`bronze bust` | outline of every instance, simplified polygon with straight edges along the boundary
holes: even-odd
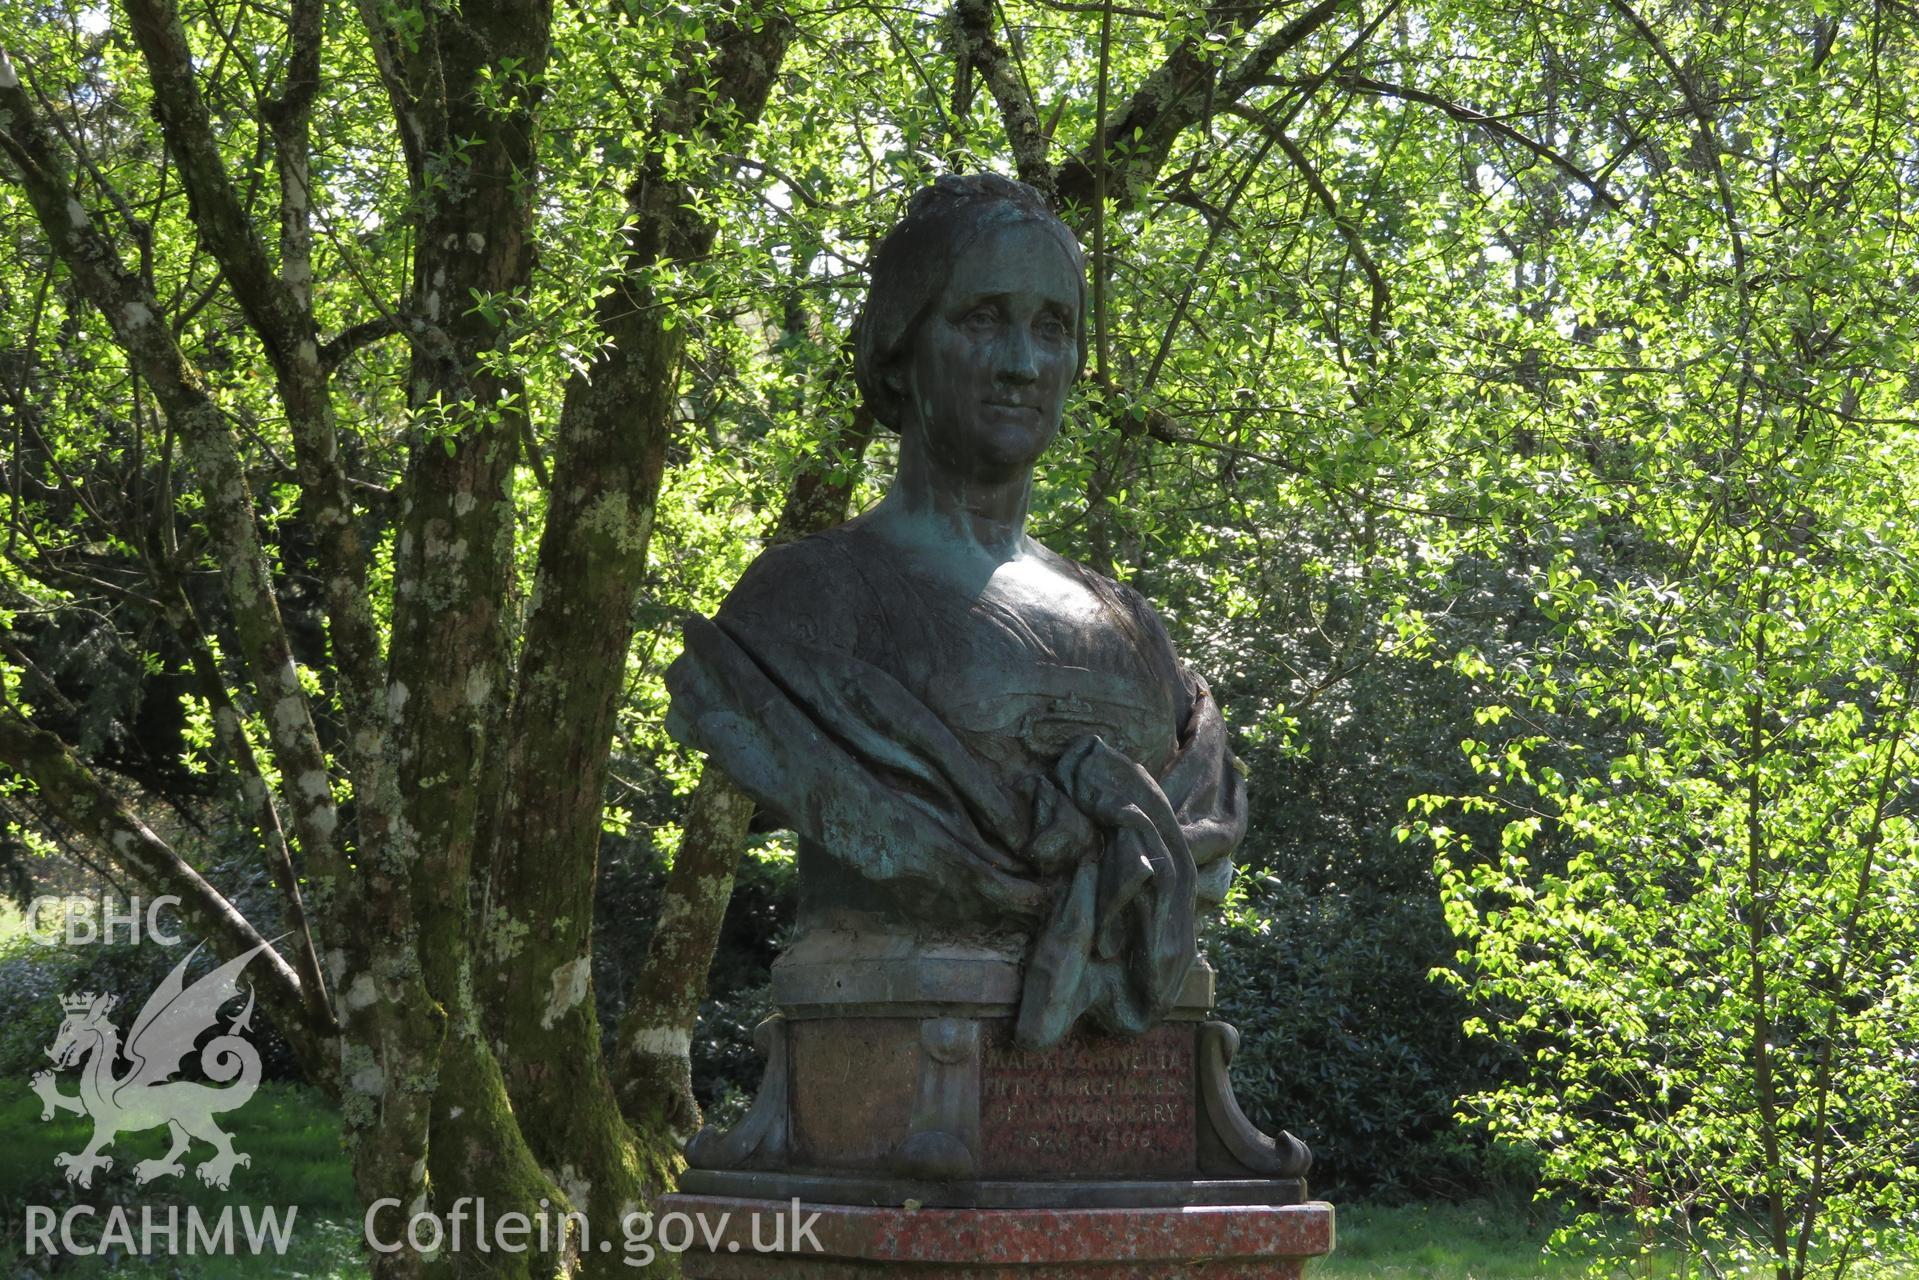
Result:
[[[1034,465],[1059,430],[1066,393],[1085,362],[1084,265],[1075,239],[1026,186],[982,174],[943,180],[920,192],[873,257],[871,294],[855,331],[856,377],[878,419],[900,434],[898,473],[882,503],[843,526],[760,556],[711,622],[694,620],[671,680],[675,732],[704,751],[800,838],[800,931],[857,917],[862,928],[988,938],[1026,952],[1017,1037],[1028,1048],[1053,1044],[1083,1016],[1104,1029],[1136,1033],[1164,1017],[1195,959],[1195,907],[1221,898],[1244,823],[1243,787],[1206,685],[1181,666],[1155,612],[1137,593],[1052,552],[1025,532]]]
[[[857,380],[876,416],[900,435],[898,471],[883,501],[846,525],[761,554],[711,620],[689,619],[684,653],[669,671],[670,731],[713,761],[799,840],[797,935],[773,967],[774,1016],[758,1032],[768,1072],[748,1117],[728,1132],[707,1128],[689,1146],[685,1189],[862,1204],[1089,1205],[1298,1202],[1309,1155],[1297,1139],[1262,1135],[1241,1114],[1227,1076],[1238,1033],[1210,1017],[1213,973],[1197,955],[1196,912],[1222,899],[1245,822],[1244,786],[1208,687],[1181,665],[1156,613],[1137,593],[1054,553],[1026,534],[1034,465],[1059,431],[1065,399],[1085,360],[1085,271],[1077,242],[1030,188],[1000,177],[946,177],[919,193],[873,255],[870,296],[854,330]]]

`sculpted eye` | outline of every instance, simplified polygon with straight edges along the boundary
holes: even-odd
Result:
[[[1070,335],[1070,328],[1064,317],[1051,313],[1042,316],[1036,323],[1036,328],[1041,335],[1051,340],[1061,340]]]
[[[982,305],[967,312],[961,319],[961,326],[969,330],[982,330],[989,329],[998,323],[998,313],[991,305]]]

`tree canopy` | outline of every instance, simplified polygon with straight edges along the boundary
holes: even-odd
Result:
[[[56,844],[186,903],[198,930],[231,956],[261,933],[201,872],[220,850],[246,849],[275,877],[290,930],[260,997],[313,1076],[340,1097],[363,1198],[564,1202],[610,1221],[671,1185],[689,1115],[687,1040],[751,807],[664,738],[661,676],[686,609],[710,610],[761,544],[825,527],[871,498],[890,456],[853,388],[845,346],[871,241],[933,174],[994,168],[1039,187],[1090,248],[1092,356],[1035,497],[1035,534],[1158,601],[1187,659],[1213,679],[1262,806],[1219,947],[1256,971],[1280,920],[1338,945],[1392,897],[1425,923],[1341,980],[1355,1024],[1416,1015],[1365,992],[1368,963],[1450,973],[1459,1015],[1514,1052],[1465,1103],[1554,1178],[1710,1248],[1746,1248],[1786,1278],[1854,1257],[1887,1222],[1912,1222],[1919,829],[1913,826],[1919,455],[1919,13],[1908,4],[1336,0],[1173,6],[1021,0],[933,5],[180,0],[28,1],[0,16],[1,763],[14,865]],[[640,827],[676,857],[646,969],[607,1057],[591,970],[595,866],[602,833]],[[377,1260],[383,1277],[422,1268],[406,1251]]]

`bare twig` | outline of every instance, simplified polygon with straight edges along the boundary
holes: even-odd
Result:
[[[1623,210],[1623,203],[1607,189],[1602,178],[1591,173],[1555,149],[1525,134],[1497,117],[1423,89],[1388,82],[1365,76],[1348,74],[1335,77],[1332,83],[1352,91],[1416,102],[1434,107],[1453,119],[1514,143],[1552,164],[1585,187],[1598,202],[1615,211]],[[1262,83],[1285,85],[1298,84],[1297,78],[1267,77]]]
[[[1369,283],[1371,298],[1368,320],[1368,331],[1371,341],[1367,354],[1368,363],[1376,363],[1386,314],[1390,304],[1390,294],[1385,280],[1353,221],[1340,208],[1336,199],[1308,158],[1284,131],[1275,129],[1274,139],[1328,215]]]

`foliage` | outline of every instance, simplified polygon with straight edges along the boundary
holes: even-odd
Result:
[[[1436,998],[1410,958],[1435,951],[1442,929],[1425,897],[1360,888],[1316,894],[1269,880],[1208,948],[1219,973],[1219,1016],[1242,1029],[1242,1044],[1231,1069],[1241,1106],[1267,1131],[1291,1130],[1312,1148],[1314,1192],[1342,1201],[1359,1194],[1388,1201],[1415,1195],[1454,1195],[1495,1185],[1500,1171],[1490,1168],[1484,1152],[1456,1137],[1451,1116],[1460,1093],[1501,1078],[1502,1054],[1462,1042],[1458,1004]],[[1521,1167],[1504,1173],[1514,1185],[1530,1186],[1532,1170]]]
[[[1428,851],[1394,838],[1409,797],[1468,787],[1475,775],[1454,746],[1484,695],[1469,676],[1435,669],[1423,653],[1466,648],[1516,660],[1536,646],[1553,625],[1535,606],[1526,574],[1503,558],[1460,558],[1437,582],[1418,587],[1397,616],[1418,643],[1382,638],[1377,652],[1340,658],[1318,632],[1284,637],[1273,649],[1232,652],[1214,688],[1230,714],[1249,706],[1243,758],[1253,781],[1254,826],[1239,854],[1244,890],[1211,946],[1220,969],[1222,1010],[1247,1030],[1235,1073],[1247,1106],[1277,1127],[1298,1127],[1315,1151],[1315,1186],[1382,1199],[1529,1183],[1534,1164],[1455,1127],[1456,1099],[1510,1077],[1524,1059],[1490,1040],[1465,1043],[1459,1030],[1471,1007],[1455,993],[1434,988],[1426,974],[1451,959],[1456,947],[1438,898]],[[1292,700],[1284,732],[1260,732],[1261,693],[1340,662],[1355,667],[1347,678]],[[1591,750],[1600,739],[1584,716],[1553,720],[1563,738]],[[1491,819],[1468,817],[1461,828],[1481,836],[1497,829]]]
[[[1790,503],[1702,533],[1683,586],[1661,572],[1597,583],[1557,566],[1541,575],[1541,597],[1565,619],[1568,645],[1605,655],[1570,666],[1541,653],[1522,668],[1477,668],[1502,697],[1480,711],[1495,740],[1464,744],[1483,784],[1462,806],[1500,815],[1496,853],[1431,820],[1467,986],[1489,1015],[1472,1026],[1523,1046],[1534,1066],[1531,1078],[1468,1101],[1501,1135],[1539,1145],[1551,1177],[1631,1212],[1649,1244],[1677,1239],[1692,1251],[1763,1259],[1781,1275],[1843,1273],[1854,1256],[1877,1253],[1880,1229],[1911,1230],[1919,1220],[1910,1120],[1919,1099],[1910,1031],[1919,1003],[1913,972],[1919,835],[1909,811],[1914,798],[1912,572],[1886,545],[1911,546],[1910,533],[1849,528],[1821,499],[1845,490],[1842,477],[1816,465],[1818,484],[1741,485],[1746,494]],[[1536,759],[1551,740],[1532,719],[1573,706],[1619,725],[1624,743],[1553,768]],[[1541,850],[1544,833],[1558,834],[1562,851]]]
[[[1887,35],[1883,13],[1834,19],[1801,57],[1765,72],[1741,69],[1742,46],[1705,31],[1692,81],[1769,83],[1734,108],[1747,146],[1722,141],[1691,103],[1692,162],[1716,180],[1689,199],[1670,187],[1652,207],[1719,247],[1678,277],[1599,265],[1574,322],[1589,374],[1570,410],[1589,423],[1585,468],[1545,480],[1568,501],[1529,541],[1534,595],[1556,628],[1521,655],[1458,651],[1449,664],[1486,689],[1464,751],[1480,780],[1463,794],[1421,797],[1409,829],[1433,840],[1451,922],[1463,942],[1455,980],[1482,1008],[1469,1027],[1522,1048],[1530,1074],[1466,1101],[1497,1135],[1537,1146],[1553,1181],[1633,1216],[1639,1247],[1673,1246],[1712,1269],[1757,1262],[1781,1278],[1840,1273],[1919,1223],[1919,1179],[1909,1121],[1919,1103],[1913,1044],[1919,829],[1914,826],[1915,529],[1911,293],[1919,252],[1904,216],[1874,213],[1910,200],[1909,158],[1872,150],[1876,132],[1910,115],[1910,86],[1878,82],[1874,61]],[[1603,560],[1577,555],[1568,533],[1592,529],[1603,539]],[[1569,741],[1567,717],[1605,727],[1603,743]],[[1453,826],[1461,813],[1492,821],[1492,840]],[[1756,18],[1738,41],[1778,40],[1780,29]],[[1857,157],[1841,175],[1818,166],[1835,149]]]
[[[664,740],[662,675],[682,610],[709,609],[813,482],[867,500],[890,462],[861,432],[843,352],[871,238],[929,175],[988,166],[1045,185],[1094,251],[1093,359],[1034,497],[1034,533],[1160,601],[1182,653],[1216,684],[1259,799],[1245,890],[1216,942],[1260,1118],[1314,1133],[1338,1178],[1388,1189],[1478,1182],[1512,1160],[1705,1246],[1744,1240],[1785,1274],[1839,1265],[1912,1208],[1912,749],[1908,733],[1914,621],[1916,14],[1900,0],[1832,7],[1386,0],[1167,8],[962,0],[947,6],[380,4],[40,0],[5,12],[0,175],[0,628],[1,866],[68,847],[145,886],[181,882],[215,850],[155,833],[164,803],[240,832],[295,935],[274,999],[302,1058],[338,1075],[363,1194],[563,1196],[546,1170],[591,1151],[595,1195],[642,1199],[670,1181],[676,1149],[656,1110],[614,1113],[598,1048],[647,951],[696,764]],[[723,951],[744,993],[777,925],[779,872],[757,862]],[[739,1084],[747,996],[707,1011],[715,1070]],[[263,921],[211,889],[203,925],[230,951]],[[1447,1131],[1455,1092],[1527,1151]],[[403,1046],[410,1067],[369,1073],[374,1044]],[[1426,796],[1401,843],[1391,833],[1408,796]],[[370,1001],[334,1027],[336,993]],[[473,1141],[502,1159],[444,1163]]]

